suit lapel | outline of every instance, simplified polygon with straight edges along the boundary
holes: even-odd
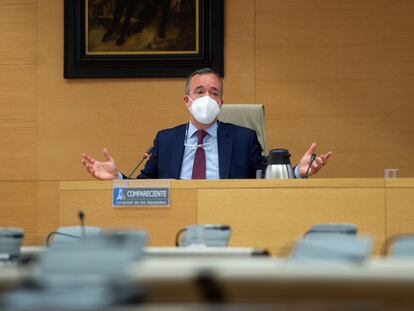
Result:
[[[181,170],[182,163],[184,152],[184,141],[185,137],[186,125],[182,125],[182,126],[177,127],[174,133],[175,137],[174,136],[171,152],[170,164],[171,176],[176,179],[179,179]]]
[[[232,153],[232,136],[230,131],[225,123],[220,122],[217,130],[218,142],[219,165],[219,169],[220,179],[226,179],[230,178],[230,169]]]

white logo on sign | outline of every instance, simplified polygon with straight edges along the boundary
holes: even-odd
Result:
[[[123,189],[120,189],[118,193],[117,200],[124,200],[126,199]]]

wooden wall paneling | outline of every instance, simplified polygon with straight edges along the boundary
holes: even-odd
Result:
[[[37,172],[37,119],[36,96],[36,69],[34,65],[12,66],[0,64],[0,128],[0,160],[2,164],[2,168],[0,175],[0,180],[35,180]]]
[[[47,237],[49,233],[54,231],[58,228],[59,222],[59,182],[55,181],[39,181],[36,183],[37,187],[37,196],[36,207],[37,205],[36,219],[32,220],[36,222],[36,245],[44,245]]]
[[[32,245],[36,244],[36,232],[37,228],[36,217],[37,191],[36,182],[12,181],[0,181],[0,227],[18,227],[24,229],[24,245]]]
[[[414,26],[414,3],[405,1],[348,1],[321,1],[314,3],[305,0],[289,1],[256,0],[255,63],[255,89],[257,101],[267,104],[266,118],[270,146],[289,147],[296,161],[312,141],[318,141],[322,151],[332,148],[335,154],[332,158],[330,167],[320,173],[319,177],[382,177],[384,167],[393,162],[402,167],[408,176],[414,175],[414,168],[409,166],[409,156],[413,151],[414,145],[409,143],[414,135],[414,123],[407,121],[414,118],[414,108],[410,103],[414,98],[414,90],[407,82],[412,81],[414,74],[413,32]]]
[[[36,243],[36,224],[34,220],[36,216],[36,204],[37,194],[36,189],[37,143],[36,137],[37,131],[36,72],[36,1],[0,1],[0,8],[0,135],[0,160],[2,167],[0,174],[0,212],[1,226],[8,227],[22,227],[25,232],[24,245],[30,245]]]
[[[36,1],[0,1],[0,8],[0,126],[0,160],[2,167],[0,174],[0,180],[35,180],[36,176],[37,154],[37,143],[36,139],[37,131],[36,75]]]
[[[1,14],[0,25],[1,30],[0,37],[0,63],[4,64],[17,65],[25,64],[26,65],[34,65],[36,61],[36,8],[37,0],[24,0],[6,1],[0,1],[0,10]]]
[[[254,76],[254,65],[255,61],[254,50],[254,31],[255,27],[254,12],[254,1],[247,0],[239,1],[231,0],[225,2],[225,42],[224,46],[225,64],[224,91],[224,104],[239,103],[255,103]]]

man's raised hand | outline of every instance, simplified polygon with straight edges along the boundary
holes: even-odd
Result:
[[[106,148],[104,148],[103,153],[106,161],[99,161],[93,158],[86,154],[82,154],[81,162],[85,167],[89,174],[95,178],[101,180],[112,180],[118,178],[118,173],[114,159],[111,156]]]

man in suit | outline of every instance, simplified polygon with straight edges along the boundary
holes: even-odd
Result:
[[[264,159],[255,131],[228,123],[219,122],[218,117],[222,104],[223,84],[220,76],[208,67],[196,71],[190,75],[186,82],[184,102],[190,113],[190,122],[173,128],[160,131],[155,138],[151,156],[137,178],[190,179],[205,179],[254,178],[257,170],[261,169]],[[98,179],[107,180],[127,177],[118,172],[114,160],[105,147],[104,150],[105,161],[99,161],[83,153],[81,161],[91,175]],[[297,178],[304,177],[308,168],[311,156],[316,150],[316,144],[313,143],[295,168],[294,173]],[[309,175],[316,174],[326,163],[333,152],[329,152],[316,157],[309,171]]]

